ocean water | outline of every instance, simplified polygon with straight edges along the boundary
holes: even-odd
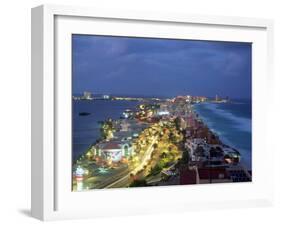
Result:
[[[228,103],[203,103],[194,105],[194,110],[198,113],[200,117],[209,128],[217,134],[224,143],[237,149],[241,154],[241,162],[250,170],[252,166],[252,120],[251,101],[247,100],[235,100]]]
[[[140,103],[136,101],[115,101],[105,100],[83,101],[73,101],[73,108],[72,123],[73,127],[72,150],[72,159],[75,160],[86,150],[98,139],[100,138],[100,122],[109,119],[107,118],[117,119],[121,116],[123,111],[127,109],[133,109]],[[79,116],[80,112],[88,112],[92,114],[85,116]]]

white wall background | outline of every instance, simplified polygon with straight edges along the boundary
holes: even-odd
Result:
[[[43,1],[27,0],[9,0],[1,2],[0,15],[0,80],[0,136],[0,149],[1,153],[0,164],[1,179],[0,186],[0,225],[37,225],[42,223],[29,216],[30,198],[30,81],[30,8],[45,3],[88,6],[102,8],[126,9],[160,11],[165,12],[174,12],[198,14],[223,15],[270,18],[275,19],[275,96],[275,103],[271,110],[274,117],[270,126],[272,132],[271,147],[275,149],[275,170],[274,175],[275,179],[276,203],[274,207],[266,208],[201,211],[173,214],[124,217],[75,221],[50,222],[51,225],[97,225],[174,225],[178,224],[187,225],[247,225],[261,224],[266,225],[280,225],[281,201],[280,193],[281,189],[281,177],[280,173],[281,149],[278,144],[280,139],[281,91],[280,67],[281,33],[281,17],[279,1],[269,0],[254,1],[246,0],[235,0],[231,1],[219,0],[204,1],[200,0],[175,0],[171,1],[157,0],[104,0],[100,1],[94,0],[58,0],[52,2],[48,0]]]

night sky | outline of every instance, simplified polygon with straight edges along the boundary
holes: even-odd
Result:
[[[251,43],[222,42],[200,41],[141,38],[136,38],[84,35],[73,35],[72,39],[73,63],[73,94],[81,93],[84,91],[91,91],[91,93],[140,96],[155,96],[170,97],[180,95],[197,95],[210,97],[214,97],[216,94],[222,97],[228,96],[231,98],[251,98]]]

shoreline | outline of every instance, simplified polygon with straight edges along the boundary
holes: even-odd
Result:
[[[223,143],[236,149],[239,150],[239,151],[241,155],[241,163],[243,163],[248,170],[252,170],[251,153],[251,148],[241,147],[239,144],[236,144],[229,140],[229,137],[221,133],[221,129],[219,129],[212,125],[215,122],[211,121],[210,117],[206,116],[199,111],[201,110],[197,107],[203,104],[215,104],[213,103],[201,103],[199,104],[194,105],[194,109],[204,123],[205,124],[207,125],[212,132],[218,135]],[[220,116],[222,118],[235,122],[235,121],[231,119],[226,117]],[[252,132],[248,131],[241,130],[241,132],[245,132],[250,134],[251,137],[251,133]],[[212,111],[212,113],[216,114],[215,111]],[[239,118],[244,119],[240,115]],[[238,132],[239,130],[238,128],[235,128]],[[249,119],[245,117],[245,119],[247,119],[248,120]],[[233,113],[228,113],[231,114]],[[239,116],[234,116],[237,117]]]
[[[72,162],[74,162],[80,158],[83,155],[101,138],[100,129],[101,124],[109,117],[102,117],[102,120],[99,113],[98,116],[94,111],[92,107],[90,108],[85,108],[88,104],[92,105],[94,103],[98,103],[98,106],[94,108],[98,108],[100,103],[110,104],[110,102],[117,103],[115,102],[121,103],[129,103],[128,106],[125,105],[121,111],[117,114],[111,115],[114,120],[120,120],[121,113],[126,109],[130,108],[131,105],[134,105],[133,110],[137,106],[140,101],[115,100],[97,100],[73,100],[73,104],[77,105],[75,112],[73,109],[73,113],[72,119],[74,124],[72,128],[73,129],[72,142]],[[83,116],[79,115],[80,112],[89,112],[91,115]],[[82,119],[82,125],[83,129],[82,130],[80,124],[78,124]],[[88,137],[85,139],[82,137],[84,136]],[[73,120],[77,120],[76,124]],[[73,130],[76,126],[77,130]],[[76,145],[78,148],[74,149]],[[111,112],[115,113],[113,112],[117,110],[112,109],[115,110]],[[74,138],[75,135],[78,138]],[[83,134],[88,133],[85,135]],[[82,103],[82,108],[81,106]]]
[[[73,160],[73,167],[75,166],[84,165],[88,171],[90,164],[95,164],[95,170],[101,170],[101,172],[104,170],[111,172],[111,174],[115,175],[109,166],[113,164],[113,169],[118,169],[123,167],[123,174],[123,179],[119,178],[117,182],[112,183],[115,185],[113,187],[118,185],[122,187],[127,184],[132,180],[130,175],[125,177],[126,173],[127,170],[127,175],[132,173],[129,172],[134,172],[137,176],[142,170],[138,168],[138,172],[132,169],[136,166],[133,166],[131,162],[132,160],[132,156],[140,155],[141,161],[144,161],[142,156],[147,154],[136,154],[135,151],[138,150],[134,148],[132,153],[125,157],[120,158],[116,163],[111,160],[108,163],[108,157],[110,160],[113,156],[110,157],[106,155],[102,157],[99,151],[104,149],[103,153],[107,153],[105,148],[110,144],[113,152],[115,147],[116,137],[119,146],[129,142],[130,143],[140,142],[139,138],[134,139],[130,138],[133,141],[123,141],[125,137],[122,137],[122,131],[128,131],[128,129],[121,128],[121,125],[129,122],[130,126],[133,125],[137,126],[138,130],[140,131],[139,134],[143,134],[144,131],[150,131],[152,127],[159,123],[166,122],[177,120],[178,117],[185,120],[186,129],[191,131],[195,130],[202,131],[206,130],[207,135],[213,138],[207,143],[205,140],[202,144],[207,144],[211,147],[229,149],[231,152],[228,153],[234,153],[238,154],[239,158],[242,156],[240,150],[235,148],[231,145],[229,145],[218,135],[212,130],[209,125],[205,123],[200,114],[196,110],[193,104],[181,103],[182,102],[177,103],[166,101],[160,103],[164,105],[171,105],[170,113],[166,117],[165,115],[161,116],[157,114],[158,110],[147,109],[144,111],[150,112],[150,116],[146,116],[142,120],[142,116],[138,116],[145,110],[140,110],[140,104],[134,109],[128,109],[125,111],[132,112],[133,116],[128,118],[123,118],[119,117],[118,119],[108,121],[106,120],[102,122],[103,125],[110,124],[114,125],[106,136],[108,137],[100,137],[87,148],[77,159]],[[147,150],[148,156],[145,157],[146,161],[150,161],[151,155],[155,152],[152,146],[156,142],[158,138],[156,140],[154,139]],[[192,144],[193,140],[200,138],[196,135],[194,136],[183,138],[183,143],[187,144],[188,143]],[[206,164],[205,168],[208,167],[208,161],[211,167],[213,163],[209,160],[204,162],[204,160],[200,160],[197,164],[201,169],[203,163]],[[246,169],[245,164],[239,160],[236,168]],[[87,189],[97,188],[98,185],[92,185],[88,183]],[[198,126],[188,123],[189,117],[193,118],[194,123]],[[140,164],[141,168],[146,168],[147,163],[142,162],[138,164]],[[189,150],[190,154],[195,158],[198,158],[194,154],[194,150]],[[158,182],[158,185],[165,185],[165,182]],[[154,117],[158,118],[155,122],[152,120]],[[132,134],[136,132],[136,130],[132,130],[130,133]],[[237,160],[230,158],[229,161],[237,161]],[[196,162],[192,160],[190,166]],[[152,102],[148,105],[157,105]],[[180,112],[185,109],[184,115]],[[98,174],[100,178],[105,176]],[[179,151],[183,154],[184,149]],[[107,179],[99,179],[102,180],[108,181],[108,177]],[[180,128],[178,132],[182,133]],[[175,165],[177,162],[177,165],[179,160],[173,164]],[[129,168],[124,167],[127,164]],[[73,179],[73,183],[75,184],[75,179]],[[110,184],[105,187],[111,187]],[[251,171],[251,169],[247,169],[247,171]],[[124,156],[124,149],[122,152]],[[172,109],[174,105],[175,109]],[[141,126],[137,124],[143,124]],[[119,138],[117,137],[121,134]],[[116,176],[111,176],[114,178]],[[161,130],[157,129],[161,132]],[[220,166],[224,166],[223,164]]]
[[[211,126],[206,121],[205,117],[202,116],[195,108],[196,105],[202,104],[202,103],[198,103],[191,105],[194,113],[198,115],[200,120],[202,120],[202,121],[207,128],[208,126],[209,131],[213,133],[214,135],[218,137],[222,144],[235,148],[240,150],[240,148],[235,147],[235,144],[234,144],[225,137],[224,136],[220,134],[221,133]],[[89,145],[87,149],[84,151],[75,159],[72,161],[76,161],[83,156],[90,150],[95,146],[102,142],[106,141],[106,139],[102,139],[102,137],[98,137],[93,143]],[[137,100],[104,100],[98,99],[98,101],[135,101]],[[204,104],[222,104],[219,102],[205,102]],[[119,117],[119,119],[114,119],[115,122],[125,120],[121,118],[121,114]],[[105,122],[106,120],[104,121],[99,121],[99,124],[101,124]],[[251,166],[247,166],[248,169],[251,170]],[[129,109],[133,111],[136,109]],[[138,102],[142,102],[143,101],[136,101]],[[86,101],[84,100],[83,100],[81,101]]]

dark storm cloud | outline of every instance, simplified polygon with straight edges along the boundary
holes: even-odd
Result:
[[[104,93],[115,94],[172,96],[186,94],[212,96],[217,95],[244,98],[251,98],[251,43],[219,42],[183,40],[151,39],[147,38],[134,38],[78,35],[73,35],[73,93],[80,93],[86,90],[96,93]]]

